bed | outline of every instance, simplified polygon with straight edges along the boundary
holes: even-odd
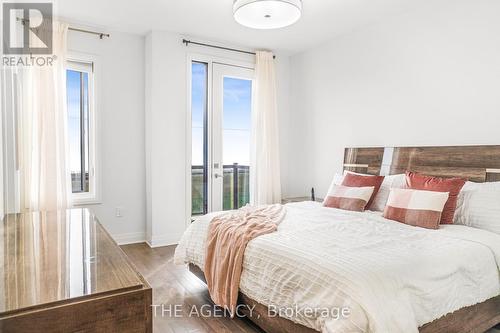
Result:
[[[492,232],[462,225],[446,225],[437,230],[417,228],[385,219],[377,212],[352,212],[324,207],[314,202],[286,204],[287,215],[276,232],[252,240],[246,248],[240,285],[240,302],[255,308],[250,318],[268,332],[483,332],[500,322],[500,235]],[[345,169],[372,174],[390,174],[409,169],[439,176],[459,175],[480,182],[496,180],[500,157],[500,146],[463,147],[369,148],[346,148],[344,163]],[[188,263],[192,272],[203,279],[205,241],[209,222],[218,212],[197,219],[186,232],[176,251],[175,259],[177,263]],[[345,308],[350,314],[339,316]],[[313,314],[303,309],[317,309]]]

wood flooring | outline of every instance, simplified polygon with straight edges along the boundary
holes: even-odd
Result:
[[[150,284],[153,289],[153,333],[200,333],[204,332],[217,333],[225,332],[246,333],[255,332],[260,333],[264,332],[247,319],[239,318],[231,319],[228,315],[214,309],[205,284],[188,271],[187,266],[178,266],[173,263],[173,258],[175,246],[171,246],[151,249],[147,244],[142,243],[121,246],[131,261]],[[212,315],[205,316],[210,310]]]

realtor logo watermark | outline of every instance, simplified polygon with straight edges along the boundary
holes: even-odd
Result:
[[[204,304],[200,306],[196,305],[192,305],[191,307],[181,304],[151,304],[154,317],[164,317],[179,318],[188,317],[211,318],[222,318],[231,315],[228,311],[221,307],[211,304]],[[252,317],[256,306],[252,306],[241,304],[236,306],[235,310],[234,317],[241,318],[248,316]]]
[[[37,66],[52,65],[53,58],[53,3],[49,2],[31,3],[16,2],[2,2],[3,36],[3,40],[2,47],[3,55],[2,64],[8,66]]]
[[[351,309],[348,307],[335,307],[331,308],[323,307],[300,307],[296,305],[289,307],[279,307],[271,305],[267,307],[267,312],[266,316],[270,318],[280,317],[287,318],[302,318],[315,319],[320,317],[329,318],[335,320],[341,320],[348,319],[351,315]],[[221,318],[230,316],[229,312],[221,307],[211,304],[204,304],[200,306],[196,305],[188,306],[184,304],[151,304],[154,317],[170,317],[174,318],[191,317],[214,318]],[[256,305],[251,306],[244,304],[240,304],[236,306],[233,316],[237,318],[252,317],[260,318],[260,314],[256,310]]]

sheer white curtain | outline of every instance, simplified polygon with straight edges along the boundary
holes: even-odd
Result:
[[[71,185],[70,173],[68,167],[68,144],[66,96],[66,81],[65,66],[67,54],[67,36],[68,26],[63,23],[53,22],[53,52],[55,59],[52,66],[33,66],[20,68],[19,111],[19,140],[18,147],[20,174],[20,198],[21,210],[30,211],[64,209],[70,205]]]
[[[264,51],[257,51],[256,58],[255,79],[253,100],[252,121],[251,157],[250,168],[250,203],[254,205],[281,203],[280,161],[279,148],[279,135],[276,93],[276,77],[274,60],[272,53]]]

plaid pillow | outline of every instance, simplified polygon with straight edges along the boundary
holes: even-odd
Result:
[[[350,187],[339,185],[332,185],[323,203],[323,206],[327,207],[353,211],[364,211],[366,206],[372,195],[374,190],[374,186],[368,187]]]
[[[448,192],[441,192],[427,191],[408,189],[399,189],[393,188],[390,193],[387,204],[385,208],[383,216],[388,219],[404,223],[409,225],[432,229],[438,229],[442,213],[449,196]]]

